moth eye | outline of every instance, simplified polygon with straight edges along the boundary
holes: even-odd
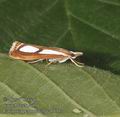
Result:
[[[39,49],[33,46],[24,46],[18,50],[22,52],[33,53],[39,50]]]

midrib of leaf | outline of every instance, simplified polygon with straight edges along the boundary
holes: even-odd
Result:
[[[104,89],[100,84],[98,84],[94,77],[84,69],[81,69],[81,72],[82,70],[84,74],[85,74],[93,80],[94,83],[95,81],[95,84],[104,92],[104,96],[105,95],[113,102],[111,103],[115,103],[117,106],[119,110],[120,108],[118,104],[117,104],[115,100],[114,101],[112,97],[111,99],[111,97]]]
[[[0,81],[0,86],[11,93],[12,94],[19,98],[23,98],[23,97],[19,95],[16,91],[10,88],[11,87],[7,85],[9,84],[6,84]],[[27,101],[23,100],[22,101],[22,102],[28,104],[30,109],[35,110],[36,110],[36,112],[38,111],[35,109],[37,108],[32,107]],[[35,115],[40,115],[42,117],[47,117],[45,116],[41,113],[35,113],[37,114]]]

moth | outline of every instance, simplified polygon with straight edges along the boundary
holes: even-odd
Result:
[[[76,65],[76,66],[81,67],[83,66],[82,63],[80,63],[74,60],[77,57],[83,55],[83,53],[81,52],[75,52],[67,50],[62,48],[52,47],[41,46],[29,44],[18,42],[20,41],[14,41],[12,45],[9,52],[9,56],[12,58],[25,61],[29,63],[35,63],[39,61],[47,60],[50,63],[48,64],[59,62],[57,63],[62,63],[67,61],[68,60],[72,60],[70,61]]]

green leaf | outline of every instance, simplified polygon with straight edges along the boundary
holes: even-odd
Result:
[[[64,117],[68,116],[75,117],[79,116],[80,117],[88,116],[92,117],[103,116],[110,116],[115,115],[120,113],[120,95],[119,91],[120,85],[120,76],[115,75],[98,69],[85,66],[84,68],[79,68],[71,64],[64,64],[47,66],[42,63],[36,64],[32,66],[24,62],[15,60],[9,59],[6,55],[0,54],[0,91],[2,95],[0,95],[0,103],[1,107],[0,112],[2,113],[6,111],[7,112],[6,108],[10,109],[10,106],[9,104],[9,108],[5,104],[11,103],[17,105],[16,108],[11,107],[11,109],[21,109],[23,113],[25,109],[29,110],[26,112],[36,112],[32,114],[36,114],[42,116],[50,117],[57,116]],[[19,100],[22,98],[26,99],[26,97],[31,98],[36,102],[32,105],[30,100]],[[25,108],[17,106],[20,104],[25,104],[30,105]],[[19,102],[20,103],[16,102],[14,99],[18,99]],[[13,103],[10,101],[13,99]],[[14,114],[16,112],[16,111],[12,113]],[[19,114],[21,114],[18,110]]]
[[[120,57],[120,18],[119,16],[120,12],[120,4],[119,0],[77,0],[79,1],[71,0],[36,0],[36,2],[33,0],[26,1],[22,0],[18,1],[14,0],[2,0],[0,3],[0,41],[1,39],[0,48],[0,52],[8,52],[11,45],[13,41],[17,40],[28,43],[42,45],[62,47],[73,50],[80,51],[84,51],[83,61],[86,65],[93,66],[107,70],[115,73],[120,74],[120,61],[119,63]]]
[[[84,54],[81,60],[78,57],[78,61],[82,61],[86,66],[80,69],[72,64],[65,63],[60,65],[59,64],[48,66],[44,64],[36,64],[32,66],[23,62],[15,60],[9,59],[6,55],[0,54],[0,116],[9,116],[9,113],[5,112],[6,106],[11,106],[5,104],[13,100],[15,109],[22,109],[22,112],[12,112],[21,116],[23,111],[26,114],[30,113],[30,115],[44,117],[78,117],[96,117],[100,116],[109,117],[113,117],[120,116],[120,24],[120,16],[119,18],[120,10],[120,1],[118,0],[47,0],[27,0],[29,1],[21,0],[0,0],[0,53],[8,53],[10,47],[13,41],[17,40],[26,43],[41,45],[61,47],[71,50],[76,51],[82,51]],[[20,106],[25,106],[24,108],[20,108]],[[36,104],[32,104],[31,99],[34,103]],[[41,110],[38,112],[39,108]],[[17,99],[17,102],[14,100]],[[27,109],[27,112],[24,111]],[[30,98],[31,100],[27,100]]]
[[[1,108],[0,112],[3,113],[3,112],[6,113],[16,114],[14,113],[22,114],[23,111],[24,113],[25,114],[29,114],[32,112],[31,111],[37,115],[41,114],[49,117],[57,116],[59,117],[67,115],[68,116],[81,116],[89,112],[86,111],[88,110],[83,111],[84,109],[83,110],[79,104],[78,104],[72,99],[58,86],[46,76],[42,73],[37,70],[28,64],[25,63],[20,61],[15,61],[10,59],[4,55],[0,55],[0,81],[0,91],[2,95],[0,95],[0,102]],[[18,104],[20,103],[21,105],[25,104],[29,105],[28,106],[24,108],[23,105],[21,108]],[[33,102],[34,100],[34,104],[32,105],[30,100],[25,99],[30,97]],[[77,114],[72,111],[75,109],[77,109],[79,113],[79,114],[75,115]],[[23,100],[22,104],[21,101],[22,98],[27,100]],[[24,112],[27,108],[28,112]],[[16,98],[19,101],[15,101]],[[16,106],[13,105],[15,102]],[[12,105],[7,105],[10,103]]]

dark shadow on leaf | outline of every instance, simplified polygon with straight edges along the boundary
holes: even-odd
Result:
[[[110,71],[116,74],[120,74],[120,57],[115,55],[116,56],[113,56],[109,54],[98,53],[92,52],[84,52],[84,55],[77,58],[77,61],[84,63],[84,64],[92,67],[96,67],[102,69]]]

